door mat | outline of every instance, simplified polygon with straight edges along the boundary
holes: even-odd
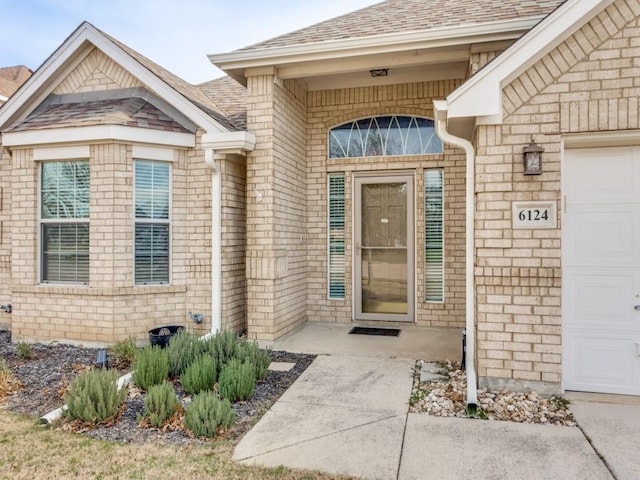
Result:
[[[349,332],[349,334],[367,335],[386,336],[398,336],[401,331],[400,329],[390,328],[364,327],[353,327]]]

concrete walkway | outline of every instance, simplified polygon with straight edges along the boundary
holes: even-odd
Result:
[[[548,426],[433,417],[427,415],[407,413],[412,383],[413,359],[345,356],[320,356],[236,447],[234,458],[244,463],[310,469],[371,479],[391,480],[430,479],[566,479],[623,480],[640,478],[637,455],[640,450],[640,405],[620,406],[577,402],[574,407],[578,421],[608,465],[603,462],[580,428]]]

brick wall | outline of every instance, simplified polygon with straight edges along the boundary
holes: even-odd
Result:
[[[416,115],[433,118],[433,99],[442,99],[458,85],[461,81],[439,81],[433,82],[308,92],[307,136],[308,192],[307,286],[308,296],[307,317],[311,321],[348,322],[352,320],[352,267],[351,263],[353,230],[352,221],[352,185],[354,173],[388,170],[404,171],[415,175],[417,296],[416,324],[424,326],[461,327],[464,323],[465,293],[465,154],[445,146],[444,155],[350,159],[328,159],[327,145],[328,129],[350,120],[377,115],[392,114]],[[430,168],[443,168],[445,183],[445,301],[441,303],[424,303],[423,253],[424,248],[424,170]],[[346,295],[344,301],[327,299],[327,174],[331,172],[344,172],[346,177],[346,226]]]
[[[111,89],[130,88],[143,86],[138,79],[123,69],[116,63],[95,47],[71,73],[54,89],[53,93],[58,94],[74,93],[98,91]]]
[[[11,279],[11,233],[10,229],[11,215],[11,189],[8,183],[4,183],[0,187],[0,304],[11,304],[11,291],[10,287]],[[7,178],[11,169],[12,160],[0,143],[0,178]],[[12,315],[0,311],[0,328],[10,328]]]
[[[637,66],[640,4],[637,0],[617,0],[587,24],[504,88],[504,123],[500,126],[481,126],[477,132],[477,266],[476,270],[478,323],[478,360],[480,384],[491,387],[511,386],[528,387],[555,392],[561,389],[562,359],[561,289],[562,285],[561,256],[561,143],[563,134],[638,128]],[[511,202],[524,200],[550,200],[558,203],[559,228],[550,230],[511,230]],[[544,147],[544,172],[541,176],[523,177],[522,149],[532,137]]]
[[[245,331],[247,327],[246,320],[246,248],[246,160],[241,157],[227,155],[224,161],[220,161],[222,176],[222,270],[223,279],[222,300],[222,318],[223,328],[239,332]]]
[[[12,331],[15,339],[37,340],[52,339],[88,342],[110,342],[131,336],[144,341],[147,330],[161,325],[174,324],[192,326],[187,319],[187,310],[206,312],[209,322],[200,327],[206,332],[210,327],[210,207],[208,218],[202,204],[203,218],[186,214],[194,202],[193,190],[199,180],[204,186],[207,177],[188,170],[186,151],[177,150],[172,165],[173,209],[172,214],[172,285],[150,286],[133,286],[133,159],[131,145],[104,143],[90,148],[90,281],[88,286],[65,286],[39,283],[37,275],[39,262],[37,210],[38,206],[38,162],[32,161],[32,149],[17,149],[13,151],[12,186],[12,203],[18,206],[12,210],[11,228],[12,232],[12,277],[10,285],[13,306]],[[193,269],[195,255],[203,255],[209,268]],[[210,203],[210,195],[202,194],[201,204]]]
[[[249,76],[247,88],[248,130],[256,134],[256,146],[247,159],[247,255],[246,259],[248,332],[252,338],[267,339],[277,338],[300,325],[306,320],[306,293],[305,289],[306,269],[306,157],[306,92],[301,85],[293,81],[279,82],[271,72]]]
[[[212,175],[205,163],[200,141],[203,131],[196,133],[196,147],[192,149],[174,149],[172,162],[171,285],[133,287],[133,146],[108,141],[91,146],[90,281],[89,286],[38,285],[38,163],[33,161],[32,149],[15,149],[12,156],[3,151],[0,161],[0,171],[11,178],[12,189],[1,190],[0,217],[0,303],[12,302],[14,310],[11,315],[0,313],[0,323],[10,322],[15,339],[111,342],[129,336],[146,341],[146,332],[153,327],[171,324],[184,325],[194,333],[203,334],[211,330],[211,232],[212,224],[211,197]],[[222,256],[223,282],[222,328],[237,331],[246,330],[245,231],[245,198],[246,168],[243,158],[228,156],[220,162],[223,177],[222,222],[223,235]],[[97,49],[93,49],[54,90],[57,94],[138,87],[144,85]],[[189,319],[188,311],[204,314],[204,322],[198,326]]]

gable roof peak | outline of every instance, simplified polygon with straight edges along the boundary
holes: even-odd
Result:
[[[238,130],[214,102],[197,87],[185,81],[99,29],[87,21],[83,21],[69,36],[56,51],[51,54],[26,83],[24,88],[8,101],[0,112],[0,128],[23,118],[29,113],[28,108],[33,108],[42,102],[53,90],[52,80],[67,70],[69,66],[85,57],[93,48],[97,48],[127,71],[137,78],[158,96],[166,101],[196,124],[208,131],[222,132]]]

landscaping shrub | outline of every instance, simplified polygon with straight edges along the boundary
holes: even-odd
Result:
[[[33,355],[31,348],[28,343],[23,342],[21,342],[17,344],[16,351],[18,358],[25,360],[32,359]]]
[[[181,331],[172,337],[166,349],[169,356],[169,373],[171,377],[179,377],[187,367],[206,351],[206,345],[194,335],[185,331]]]
[[[238,347],[239,339],[235,333],[230,331],[226,331],[222,332],[219,332],[214,336],[208,339],[205,343],[208,352],[215,358],[219,372],[228,361],[235,356]]]
[[[119,368],[127,368],[134,363],[139,350],[133,338],[129,337],[128,339],[119,341],[108,347],[108,351],[111,358],[111,365]]]
[[[81,374],[72,381],[64,397],[67,407],[66,416],[71,419],[78,419],[86,422],[97,423],[104,422],[116,416],[121,405],[124,401],[127,393],[125,388],[117,389],[118,374],[114,371],[104,370],[91,370]]]
[[[257,380],[264,380],[268,374],[268,368],[271,362],[271,358],[267,352],[259,348],[256,342],[239,342],[235,357],[242,362],[249,362],[254,366],[255,372],[255,376]]]
[[[145,415],[153,426],[160,428],[164,422],[174,414],[180,403],[176,395],[172,384],[165,380],[162,384],[151,386],[146,394],[144,402],[145,406]]]
[[[195,435],[212,438],[220,428],[225,428],[231,426],[235,420],[235,414],[228,400],[221,400],[213,393],[209,391],[204,391],[193,397],[193,401],[187,406],[183,425]]]
[[[134,366],[134,371],[132,377],[133,383],[144,390],[148,390],[151,386],[160,384],[169,377],[169,357],[167,351],[157,346],[148,346],[138,352]]]
[[[206,390],[212,390],[217,380],[217,367],[215,359],[208,354],[203,354],[199,357],[185,369],[181,377],[182,386],[185,392],[192,394],[196,394]]]
[[[256,383],[255,368],[250,362],[241,362],[236,358],[232,358],[223,368],[219,377],[219,392],[222,397],[228,399],[233,402],[246,400],[251,397]]]

